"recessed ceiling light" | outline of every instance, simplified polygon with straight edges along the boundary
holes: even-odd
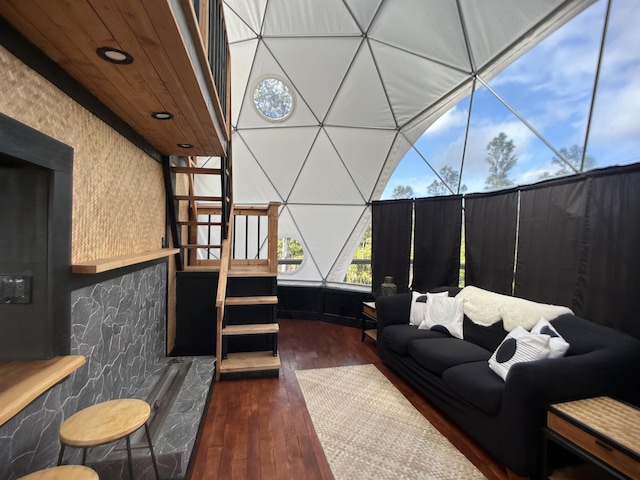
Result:
[[[157,112],[154,112],[150,115],[154,118],[160,120],[168,120],[173,118],[174,117],[172,113],[165,111],[161,111]]]
[[[133,58],[128,52],[114,48],[108,47],[101,47],[96,50],[99,57],[111,63],[118,64],[129,64],[133,62]]]
[[[189,148],[193,148],[193,145],[188,143],[181,143],[177,144],[178,147],[187,149]]]

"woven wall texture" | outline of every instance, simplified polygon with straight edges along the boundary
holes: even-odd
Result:
[[[161,248],[162,238],[165,234],[165,197],[161,165],[143,152],[98,118],[71,99],[40,75],[36,73],[0,46],[0,112],[48,135],[74,148],[72,251],[72,263],[135,253]]]

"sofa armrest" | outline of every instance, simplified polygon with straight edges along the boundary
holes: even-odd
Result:
[[[411,305],[411,293],[400,294],[387,296],[379,296],[376,300],[377,329],[378,335],[387,325],[402,324],[408,324]]]
[[[614,347],[597,349],[583,354],[516,364],[510,370],[506,380],[503,398],[503,406],[507,408],[512,405],[521,411],[523,405],[528,405],[532,408],[539,408],[549,403],[566,401],[593,396],[608,395],[630,400],[638,397],[640,389],[640,376],[637,369],[640,359],[639,352],[632,352],[623,349],[619,351]]]

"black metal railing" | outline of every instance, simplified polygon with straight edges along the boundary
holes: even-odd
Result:
[[[227,118],[227,95],[228,63],[229,47],[224,19],[222,2],[218,0],[209,0],[209,59],[221,106],[224,118]]]

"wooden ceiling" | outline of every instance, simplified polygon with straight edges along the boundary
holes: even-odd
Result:
[[[0,15],[127,123],[160,152],[167,155],[223,155],[228,135],[211,74],[207,68],[204,73],[205,85],[199,80],[197,66],[192,62],[169,0],[1,0]],[[101,59],[96,52],[101,46],[127,51],[134,58],[131,64],[114,64]],[[180,4],[185,11],[191,32],[197,32],[197,21],[190,2],[183,0]],[[153,112],[169,111],[174,117],[169,120],[158,120],[151,117]],[[195,41],[200,62],[206,58],[202,42],[197,34]],[[194,148],[182,148],[177,144],[191,144]]]

